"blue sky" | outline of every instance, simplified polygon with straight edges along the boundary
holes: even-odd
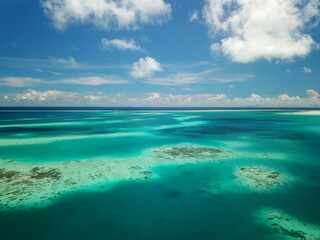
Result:
[[[0,0],[0,105],[5,106],[29,105],[34,106],[192,106],[210,106],[313,107],[320,106],[320,51],[319,0],[267,0],[111,0]]]

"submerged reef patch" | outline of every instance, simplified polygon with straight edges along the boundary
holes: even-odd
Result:
[[[290,178],[286,175],[283,173],[261,166],[246,166],[244,167],[240,167],[236,168],[235,173],[236,179],[243,185],[256,191],[263,192],[267,191],[286,185],[290,182]]]
[[[271,229],[276,233],[285,237],[285,239],[289,239],[294,240],[298,239],[307,240],[320,240],[320,227],[315,225],[309,224],[302,222],[287,214],[277,209],[266,208],[258,212],[258,219],[265,225]]]
[[[104,191],[120,181],[132,180],[135,181],[144,181],[158,177],[153,171],[153,167],[161,165],[180,164],[204,162],[241,157],[258,157],[258,155],[244,152],[237,152],[224,149],[211,147],[188,144],[182,145],[183,144],[157,147],[146,150],[146,154],[141,155],[140,157],[124,158],[100,158],[48,163],[25,163],[12,160],[2,159],[0,173],[0,210],[39,208],[50,205],[62,196],[66,194],[81,190],[96,191]],[[270,156],[264,154],[259,154],[262,159]]]
[[[231,151],[219,149],[219,148],[208,147],[204,146],[190,145],[173,145],[171,146],[166,146],[155,148],[151,150],[153,154],[160,158],[179,159],[211,159],[215,159],[220,156],[226,156],[226,154],[231,153]]]

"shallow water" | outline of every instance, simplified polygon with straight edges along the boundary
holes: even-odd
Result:
[[[266,158],[254,157],[243,157],[207,162],[200,158],[198,163],[173,165],[159,163],[151,168],[157,177],[146,180],[120,181],[108,190],[92,191],[78,191],[65,195],[48,206],[34,209],[27,209],[0,210],[0,219],[1,239],[170,239],[299,239],[299,238],[275,231],[257,220],[256,212],[264,208],[273,208],[278,209],[308,224],[320,226],[320,163],[320,116],[284,115],[274,112],[162,112],[136,112],[80,111],[8,112],[2,111],[0,115],[0,141],[8,140],[6,145],[0,145],[0,159],[8,159],[23,163],[44,164],[58,162],[102,158],[106,161],[143,156],[146,149],[179,144],[194,144],[251,153],[270,154]],[[261,192],[250,189],[239,182],[234,173],[235,169],[244,166],[262,166],[276,170],[291,177],[290,184],[265,192]],[[54,138],[59,139],[39,144],[39,139]],[[140,133],[142,134],[117,136],[117,133]],[[28,144],[16,144],[24,140],[28,140]],[[16,140],[14,144],[10,144],[10,140]]]

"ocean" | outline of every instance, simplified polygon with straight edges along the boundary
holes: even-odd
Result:
[[[240,109],[173,109],[47,108],[0,108],[0,239],[61,240],[81,239],[136,240],[180,239],[187,240],[241,240],[301,239],[320,240],[320,115],[297,114],[301,109]]]

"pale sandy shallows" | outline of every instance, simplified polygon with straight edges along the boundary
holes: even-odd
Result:
[[[297,219],[292,216],[281,211],[277,209],[269,208],[265,208],[257,212],[257,220],[267,227],[278,236],[273,239],[304,240],[320,240],[320,227],[316,225],[309,223],[303,222]]]
[[[316,110],[314,111],[306,111],[290,112],[284,112],[280,114],[296,115],[320,115],[320,110]]]
[[[262,166],[242,166],[244,167],[239,167],[235,169],[235,175],[237,180],[243,185],[255,191],[262,192],[270,191],[289,184],[293,180],[289,176],[281,172]]]
[[[26,163],[10,160],[1,160],[0,177],[0,209],[24,209],[47,206],[54,202],[62,196],[71,192],[82,190],[93,190],[109,188],[117,182],[128,180],[140,180],[153,179],[156,177],[151,168],[161,165],[194,163],[214,161],[222,159],[230,159],[240,157],[254,157],[269,158],[274,156],[263,154],[255,154],[243,152],[237,152],[224,149],[197,145],[185,144],[173,145],[159,147],[146,150],[140,157],[131,158],[95,159],[48,163]]]

